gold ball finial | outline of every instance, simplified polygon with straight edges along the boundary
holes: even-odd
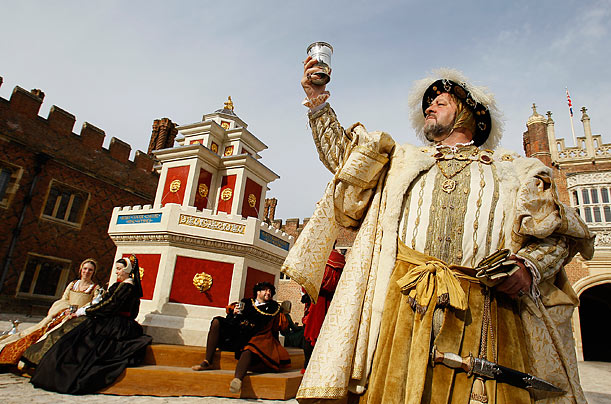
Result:
[[[234,105],[232,101],[231,96],[229,96],[228,99],[229,100],[224,103],[224,109],[230,110],[233,111],[234,109]]]

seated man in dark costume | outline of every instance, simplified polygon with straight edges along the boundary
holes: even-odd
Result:
[[[214,355],[217,348],[223,351],[234,351],[238,361],[235,372],[235,376],[230,385],[230,391],[235,394],[241,390],[242,381],[249,369],[259,371],[278,371],[291,363],[288,353],[278,340],[278,331],[286,329],[288,325],[285,316],[281,315],[280,305],[272,299],[275,292],[275,286],[268,282],[259,282],[253,288],[253,298],[246,298],[227,307],[227,317],[218,316],[213,319],[208,333],[205,358],[201,364],[191,367],[196,371],[212,369]]]

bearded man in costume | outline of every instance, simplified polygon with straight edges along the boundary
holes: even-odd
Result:
[[[437,70],[434,76],[416,82],[409,101],[413,126],[427,146],[399,145],[385,132],[367,132],[360,122],[344,130],[327,102],[330,93],[310,80],[317,71],[316,60],[306,59],[302,84],[307,96],[304,104],[310,108],[309,121],[321,161],[334,175],[311,218],[283,265],[282,271],[301,284],[315,300],[327,258],[340,226],[360,228],[355,240],[297,396],[300,402],[339,400],[358,395],[361,403],[585,403],[579,380],[570,320],[578,299],[570,285],[563,267],[578,251],[587,260],[593,255],[593,236],[575,211],[559,202],[549,169],[539,161],[497,148],[503,129],[492,93],[471,84],[458,71]],[[431,348],[465,357],[472,355],[543,379],[562,389],[564,393],[536,393],[490,379],[484,379],[444,365],[431,366]],[[479,264],[500,249],[508,249],[514,269],[495,283],[482,283],[476,275]]]

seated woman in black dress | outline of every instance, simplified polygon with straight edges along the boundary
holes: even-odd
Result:
[[[140,363],[144,355],[146,346],[151,343],[152,338],[144,334],[141,326],[134,320],[138,313],[142,291],[137,260],[133,254],[129,260],[119,259],[116,264],[117,283],[113,284],[100,302],[85,309],[78,309],[75,316],[84,316],[85,320],[58,340],[41,359],[31,380],[34,386],[62,393],[81,394],[94,392],[114,382],[127,366],[133,366]]]

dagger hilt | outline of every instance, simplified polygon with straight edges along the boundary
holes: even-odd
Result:
[[[465,358],[453,353],[443,353],[437,350],[435,346],[434,346],[431,352],[431,366],[434,367],[435,365],[440,363],[448,367],[456,369],[460,368],[469,375],[471,375],[473,368],[474,363],[474,359],[472,354]]]

